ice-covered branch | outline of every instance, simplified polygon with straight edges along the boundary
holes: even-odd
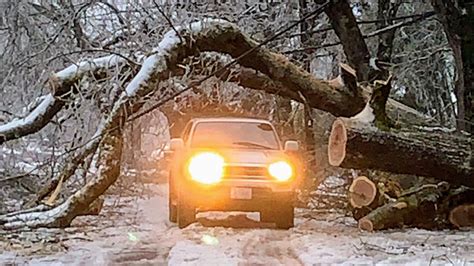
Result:
[[[93,73],[104,69],[113,67],[126,61],[124,58],[117,55],[112,55],[85,61],[70,66],[52,75],[49,81],[50,93],[44,96],[40,104],[27,115],[23,118],[13,120],[6,124],[0,125],[0,144],[10,140],[19,138],[36,132],[43,128],[62,108],[65,104],[65,97],[67,97],[75,84],[87,73]]]

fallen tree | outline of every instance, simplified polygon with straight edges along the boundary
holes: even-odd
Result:
[[[71,95],[76,91],[75,87],[84,75],[90,74],[105,77],[107,73],[106,69],[111,69],[127,62],[126,58],[116,55],[110,55],[91,60],[88,60],[74,64],[52,75],[49,79],[47,85],[49,89],[50,93],[44,96],[42,101],[24,118],[14,120],[10,122],[0,126],[0,145],[7,141],[25,136],[37,132],[50,122],[53,117],[64,107]]]
[[[110,148],[108,152],[102,152],[103,170],[84,187],[57,207],[43,212],[34,211],[0,219],[6,228],[25,226],[35,227],[44,226],[49,227],[68,226],[74,217],[87,207],[114,182],[118,175],[117,168],[111,166],[119,164],[118,155],[121,148],[121,136],[117,135],[122,125],[121,120],[125,119],[125,114],[137,112],[144,103],[141,99],[145,96],[155,91],[159,82],[167,79],[185,58],[203,51],[215,51],[227,53],[235,57],[259,45],[245,35],[233,24],[219,20],[206,20],[197,23],[193,23],[188,27],[179,28],[178,32],[174,30],[168,32],[150,56],[146,58],[139,72],[130,82],[115,103],[107,119],[99,125],[98,133],[93,137],[92,142],[102,142],[101,146]],[[287,90],[279,93],[300,99],[302,94],[317,107],[336,114],[346,115],[357,112],[364,98],[355,91],[350,91],[346,88],[333,88],[328,83],[316,79],[308,73],[291,63],[287,59],[264,48],[258,48],[250,56],[241,58],[239,64],[256,69],[288,87],[295,88],[292,92]],[[347,105],[343,102],[350,100],[351,104]],[[229,47],[228,43],[234,43]],[[181,42],[182,37],[185,41]]]
[[[369,125],[360,124],[353,119],[338,118],[333,124],[330,139],[330,143],[328,152],[330,165],[346,168],[361,169],[376,169],[399,174],[411,174],[436,178],[456,184],[474,187],[473,168],[469,165],[470,151],[470,138],[457,135],[453,132],[440,132],[425,130],[420,128],[383,131]]]
[[[375,82],[373,96],[362,112],[350,118],[339,118],[333,123],[328,146],[328,158],[331,165],[345,168],[362,169],[374,169],[401,174],[410,174],[437,178],[455,184],[474,187],[474,174],[473,167],[470,163],[471,149],[471,137],[456,133],[442,128],[416,127],[405,125],[394,126],[386,116],[385,109],[387,98],[380,95],[382,90],[389,90],[390,80],[383,82]]]
[[[335,85],[329,82],[316,79],[312,75],[293,64],[286,58],[265,48],[259,47],[257,43],[241,32],[234,24],[220,20],[209,19],[194,23],[188,26],[169,31],[158,45],[144,61],[139,71],[116,100],[107,117],[99,126],[95,135],[88,144],[94,147],[101,147],[101,167],[98,174],[85,186],[61,204],[52,209],[44,211],[33,210],[28,212],[6,217],[0,217],[0,221],[6,229],[22,226],[38,227],[42,226],[51,227],[61,227],[68,226],[73,219],[82,212],[117,179],[119,173],[120,157],[122,146],[121,128],[128,119],[127,115],[137,113],[143,105],[145,97],[158,92],[158,83],[177,73],[178,64],[187,58],[205,51],[213,51],[228,54],[235,58],[239,58],[238,63],[242,66],[255,70],[281,85],[278,90],[267,88],[271,92],[300,101],[305,101],[315,108],[327,111],[337,116],[351,116],[361,111],[365,103],[365,98],[359,87],[352,83]],[[95,149],[83,149],[76,155],[78,159],[65,169],[65,173],[62,178],[58,178],[58,183],[65,178],[72,175],[77,167],[75,162],[79,162]],[[256,49],[246,57],[238,57],[250,49]],[[8,124],[11,130],[16,130],[20,128],[13,124]]]
[[[351,118],[337,118],[333,124],[329,139],[328,150],[328,160],[331,165],[347,168],[366,169],[374,169],[401,174],[409,174],[436,178],[444,181],[437,184],[422,183],[407,188],[395,180],[372,180],[363,176],[355,178],[349,188],[349,205],[354,218],[358,220],[360,229],[370,231],[408,226],[431,228],[460,227],[470,225],[469,221],[473,214],[471,206],[474,202],[474,190],[460,185],[474,187],[473,168],[469,163],[471,154],[470,147],[470,137],[453,134],[455,132],[433,131],[393,123],[387,115],[385,110],[390,88],[391,76],[384,81],[376,81],[371,86],[373,90],[371,98],[362,112]]]

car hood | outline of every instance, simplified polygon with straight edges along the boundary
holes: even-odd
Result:
[[[268,164],[276,161],[276,160],[285,158],[285,153],[280,150],[272,150],[250,149],[227,149],[223,150],[216,151],[224,157],[227,164]]]

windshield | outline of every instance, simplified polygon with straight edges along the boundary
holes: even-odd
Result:
[[[196,148],[206,148],[213,147],[230,148],[253,149],[267,149],[276,150],[280,148],[274,131],[270,124],[266,123],[252,122],[199,122],[195,127],[191,141],[191,147]]]

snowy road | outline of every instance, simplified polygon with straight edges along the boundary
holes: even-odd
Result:
[[[329,214],[310,215],[306,210],[298,210],[295,228],[288,230],[274,230],[271,224],[262,224],[258,222],[258,214],[235,214],[209,213],[199,217],[198,222],[182,230],[167,221],[167,193],[165,185],[150,187],[153,196],[147,199],[138,199],[134,197],[108,197],[103,211],[99,217],[81,217],[74,222],[73,227],[64,230],[40,229],[33,232],[26,231],[16,232],[0,232],[0,265],[167,265],[303,265],[326,264],[364,264],[457,265],[474,265],[474,231],[431,231],[412,229],[373,233],[359,232],[351,219]]]

